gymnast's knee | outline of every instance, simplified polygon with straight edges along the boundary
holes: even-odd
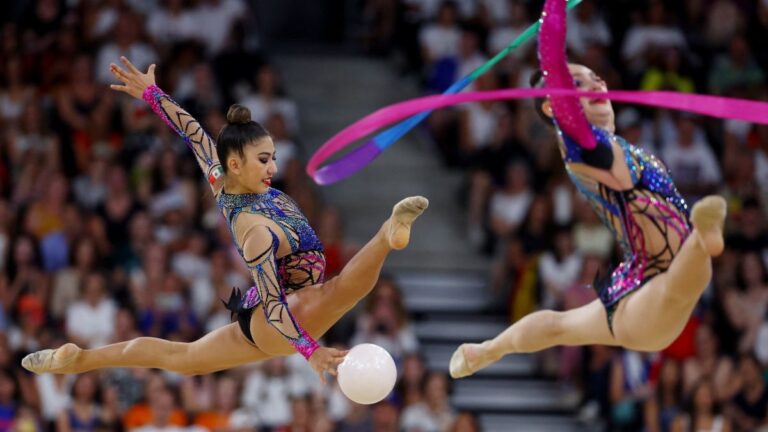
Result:
[[[543,310],[536,313],[538,315],[537,318],[541,323],[547,337],[558,340],[565,334],[564,313],[550,310]]]

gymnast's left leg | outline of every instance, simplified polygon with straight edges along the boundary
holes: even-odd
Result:
[[[712,278],[712,258],[721,254],[724,247],[722,229],[726,214],[726,201],[718,196],[708,196],[697,202],[692,208],[691,219],[694,228],[673,260],[668,270],[650,280],[643,287],[620,304],[614,318],[614,332],[622,346],[639,351],[657,351],[664,348],[677,338],[690,318],[692,312]]]
[[[270,356],[260,350],[246,339],[237,323],[232,323],[211,332],[194,342],[187,343],[171,341],[149,337],[141,337],[128,341],[120,342],[93,349],[82,349],[71,343],[63,345],[57,349],[39,351],[26,356],[22,361],[22,366],[28,370],[38,373],[74,374],[98,369],[122,367],[133,368],[158,368],[186,375],[206,374],[269,358]]]
[[[300,289],[287,296],[288,305],[295,318],[313,338],[320,338],[345,314],[372,290],[378,280],[384,261],[391,251],[405,248],[408,244],[412,224],[428,206],[428,199],[417,196],[407,198],[396,204],[389,219],[385,221],[377,233],[347,264],[339,275],[323,283]],[[288,355],[296,351],[285,338],[263,319],[254,317],[251,321],[251,333],[258,336],[258,345],[273,355]]]
[[[457,378],[468,376],[498,361],[505,355],[513,353],[528,353],[540,351],[554,346],[565,345],[569,346],[598,344],[605,345],[618,345],[608,327],[606,311],[599,299],[578,308],[562,312],[547,310],[538,311],[525,316],[491,340],[478,344],[463,344],[456,350],[451,359],[449,367],[451,376]]]
[[[305,316],[302,321],[312,336],[323,334],[372,290],[377,282],[386,257],[391,251],[405,248],[409,242],[412,223],[428,208],[428,200],[420,196],[414,196],[402,200],[395,205],[389,218],[374,236],[346,265],[340,274],[322,285],[296,291],[292,296],[296,297],[290,306],[297,316]]]

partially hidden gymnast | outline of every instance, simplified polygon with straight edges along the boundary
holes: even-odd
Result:
[[[623,261],[608,277],[593,284],[599,298],[582,307],[562,312],[543,310],[527,315],[494,338],[479,344],[463,344],[454,353],[448,365],[453,378],[468,376],[512,353],[530,353],[558,345],[581,345],[598,344],[620,346],[639,351],[658,351],[668,346],[681,332],[712,276],[711,258],[722,253],[724,246],[722,229],[726,214],[726,202],[719,196],[705,197],[694,205],[690,213],[663,163],[653,155],[614,134],[614,113],[610,100],[559,96],[537,101],[537,109],[557,131],[560,150],[567,170],[577,188],[588,200],[618,241],[623,252]],[[541,68],[532,78],[532,85],[539,86],[601,92],[607,91],[605,82],[585,66],[567,63],[565,54],[566,0],[546,0],[539,36],[539,57]]]
[[[227,115],[227,123],[214,143],[200,124],[155,85],[154,64],[143,74],[123,57],[124,68],[112,63],[110,70],[123,85],[111,85],[112,89],[146,101],[165,122],[182,137],[194,154],[212,189],[217,203],[229,225],[233,239],[254,280],[254,286],[243,293],[235,289],[226,306],[236,318],[235,322],[214,331],[191,343],[174,342],[155,338],[143,337],[94,349],[82,349],[72,343],[30,354],[23,359],[22,366],[35,373],[79,373],[102,368],[126,367],[163,369],[183,374],[205,374],[276,356],[284,356],[300,352],[323,380],[326,372],[336,375],[336,366],[344,359],[345,351],[320,346],[315,339],[319,338],[374,287],[385,259],[390,252],[408,246],[412,222],[428,207],[428,200],[418,196],[404,199],[395,205],[392,213],[372,239],[352,258],[339,275],[327,281],[323,280],[325,262],[322,244],[295,202],[287,195],[271,187],[271,178],[276,172],[274,143],[266,130],[250,118],[250,112],[242,106],[232,105]]]

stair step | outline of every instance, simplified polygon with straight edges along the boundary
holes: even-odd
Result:
[[[468,297],[466,295],[455,295],[448,293],[437,296],[433,293],[422,293],[417,291],[412,293],[405,294],[404,299],[407,309],[412,313],[439,312],[457,312],[478,313],[483,311],[489,305],[489,301],[483,296],[478,296]]]
[[[396,275],[396,279],[399,285],[409,291],[428,291],[437,295],[448,292],[460,292],[466,290],[470,290],[475,291],[484,290],[487,283],[487,277],[485,272],[460,272],[456,271],[450,272],[412,272],[401,272]]]
[[[415,333],[420,340],[454,342],[479,342],[491,338],[495,336],[507,328],[509,325],[502,321],[491,322],[483,321],[480,322],[467,320],[463,321],[439,321],[417,322],[415,328]]]
[[[480,378],[471,378],[454,381],[452,401],[453,405],[460,410],[483,411],[483,412],[498,411],[519,413],[538,412],[572,414],[578,403],[574,400],[565,400],[563,391],[557,383],[535,380],[524,380]]]
[[[479,258],[469,258],[459,253],[447,253],[435,251],[423,250],[417,250],[409,250],[408,254],[394,254],[388,257],[385,267],[391,271],[412,270],[432,270],[439,271],[458,270],[474,271],[483,270],[488,268],[488,263]]]
[[[480,414],[478,418],[480,429],[485,432],[586,432],[587,428],[571,418],[563,416],[554,416],[503,414]]]

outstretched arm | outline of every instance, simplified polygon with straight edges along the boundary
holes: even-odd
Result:
[[[124,57],[120,57],[126,68],[125,70],[114,64],[110,68],[115,77],[123,83],[123,85],[111,85],[112,89],[126,93],[138,99],[142,99],[150,105],[155,113],[163,119],[176,133],[182,137],[195,156],[210,185],[215,193],[221,189],[223,171],[216,150],[214,142],[203,129],[199,122],[183,109],[156,85],[154,73],[155,65],[151,65],[146,74],[141,73]]]
[[[576,89],[566,61],[566,0],[547,0],[542,15],[542,21],[539,33],[539,58],[546,88]],[[556,123],[566,136],[571,138],[582,148],[590,150],[595,148],[597,144],[592,129],[587,120],[577,97],[553,96],[550,99]]]

